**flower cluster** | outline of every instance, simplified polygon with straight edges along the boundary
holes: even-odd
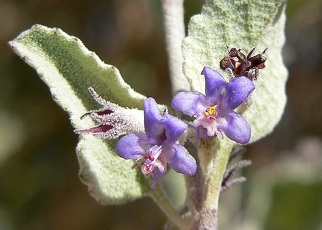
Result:
[[[99,125],[93,128],[74,131],[77,133],[91,133],[100,138],[113,139],[123,135],[118,142],[116,146],[116,153],[121,157],[125,159],[136,159],[133,169],[140,165],[143,175],[152,175],[152,188],[159,178],[167,172],[167,165],[179,173],[191,176],[195,174],[197,167],[196,161],[189,153],[187,149],[183,146],[185,141],[179,141],[188,127],[187,122],[181,120],[165,112],[161,114],[157,102],[152,98],[147,98],[143,103],[143,111],[127,109],[106,101],[99,97],[91,87],[90,92],[96,101],[103,105],[103,109],[89,112],[92,118],[99,122]],[[217,136],[223,138],[224,134],[230,139],[241,144],[245,144],[249,142],[251,135],[251,127],[243,117],[234,111],[240,105],[245,102],[255,87],[252,81],[246,77],[236,77],[227,83],[222,75],[218,72],[208,67],[204,67],[202,73],[205,78],[205,95],[199,92],[180,92],[175,95],[171,104],[173,108],[191,116],[195,118],[192,124],[195,129],[197,139],[196,143],[206,136]]]
[[[157,104],[153,98],[148,98],[143,102],[145,134],[140,134],[138,133],[126,135],[119,140],[116,147],[116,153],[120,156],[126,159],[138,159],[137,162],[144,162],[141,167],[142,173],[145,175],[151,174],[153,178],[152,185],[153,186],[159,177],[166,173],[167,169],[167,163],[177,172],[191,176],[195,174],[197,168],[195,159],[189,154],[186,148],[181,145],[177,144],[177,142],[182,133],[187,129],[187,124],[175,117],[168,114],[161,115]]]
[[[202,73],[205,77],[206,89],[206,94],[204,95],[198,92],[180,92],[175,95],[172,102],[172,107],[189,115],[196,117],[193,123],[197,130],[197,135],[200,139],[205,136],[212,136],[216,135],[222,137],[224,133],[230,139],[242,144],[245,144],[249,142],[251,135],[251,130],[250,126],[244,118],[235,112],[233,110],[246,101],[246,100],[255,87],[251,80],[245,77],[233,78],[228,84],[220,73],[208,67],[204,67]]]

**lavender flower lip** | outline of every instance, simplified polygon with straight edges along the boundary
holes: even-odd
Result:
[[[195,159],[189,154],[186,148],[177,143],[180,136],[187,129],[187,124],[175,117],[169,114],[161,115],[157,104],[153,98],[148,98],[143,102],[144,115],[145,134],[135,133],[126,135],[119,140],[116,146],[116,153],[121,157],[125,159],[137,159],[137,164],[143,162],[141,169],[144,175],[152,174],[152,188],[159,178],[167,172],[167,164],[177,172],[191,176],[195,174],[197,168]]]
[[[172,107],[180,111],[196,118],[193,123],[194,126],[197,130],[197,135],[201,138],[205,136],[216,136],[223,137],[223,133],[230,139],[241,144],[245,144],[249,142],[251,135],[251,128],[247,121],[240,115],[233,111],[235,109],[241,104],[246,101],[251,92],[255,89],[255,87],[251,80],[246,77],[233,78],[230,82],[226,83],[224,77],[218,72],[208,67],[204,67],[202,73],[205,77],[205,83],[206,93],[205,95],[199,92],[180,92],[176,94],[172,101]]]

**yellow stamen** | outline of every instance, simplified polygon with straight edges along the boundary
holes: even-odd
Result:
[[[205,114],[206,116],[213,115],[215,116],[216,114],[216,109],[217,105],[214,105],[214,106],[207,108],[207,111],[206,109]]]

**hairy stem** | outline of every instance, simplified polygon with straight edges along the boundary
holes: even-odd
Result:
[[[207,140],[202,142],[198,147],[198,154],[200,161],[200,168],[204,174],[203,181],[203,186],[199,187],[203,189],[203,197],[200,205],[198,210],[194,210],[193,218],[192,229],[211,229],[218,230],[218,205],[219,197],[221,190],[221,186],[227,163],[233,146],[233,142],[227,139],[218,140],[218,138],[210,138]]]
[[[181,229],[189,229],[190,224],[190,220],[186,219],[183,218],[179,213],[173,206],[169,199],[159,184],[156,184],[154,188],[149,195],[152,197],[152,198],[158,205],[161,209],[172,222]]]
[[[185,36],[184,17],[183,0],[161,0],[163,12],[164,19],[165,35],[168,57],[169,68],[170,72],[170,76],[172,87],[172,93],[174,94],[179,91],[185,90],[189,90],[190,86],[182,71],[182,65],[183,61],[182,52],[182,41]]]
[[[203,206],[208,209],[218,209],[218,204],[221,187],[221,185],[226,168],[229,157],[233,146],[233,142],[227,139],[220,140],[220,141],[215,152],[211,152],[208,154],[212,154],[213,158],[211,163],[207,163],[206,170],[206,178],[205,182],[207,187],[205,191],[204,203]]]

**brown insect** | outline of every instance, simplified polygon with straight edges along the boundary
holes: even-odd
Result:
[[[259,74],[259,69],[261,69],[265,68],[265,62],[267,58],[264,55],[268,48],[267,48],[260,54],[253,56],[252,55],[255,49],[255,47],[249,52],[247,56],[244,55],[241,51],[241,49],[231,48],[230,51],[228,45],[227,47],[228,51],[228,55],[221,60],[220,63],[220,67],[221,69],[230,71],[236,77],[245,76],[252,80],[256,80]]]

